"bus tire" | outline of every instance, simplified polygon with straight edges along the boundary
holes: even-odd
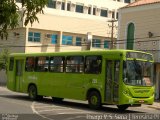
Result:
[[[37,99],[40,100],[44,99],[43,98],[43,96],[41,95],[37,95]]]
[[[59,103],[63,101],[64,98],[52,97],[53,102]]]
[[[126,105],[128,104],[124,105],[117,105],[118,109],[121,111],[123,111],[127,109],[130,105]]]
[[[90,108],[93,109],[99,109],[101,106],[101,97],[99,93],[100,92],[95,91],[91,91],[88,95],[88,103]]]
[[[28,89],[28,94],[30,99],[33,100],[37,100],[38,96],[37,93],[37,89],[35,85],[30,85]]]

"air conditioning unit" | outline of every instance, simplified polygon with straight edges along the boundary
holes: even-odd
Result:
[[[52,35],[47,33],[48,34],[45,34],[46,39],[47,38],[51,38]]]

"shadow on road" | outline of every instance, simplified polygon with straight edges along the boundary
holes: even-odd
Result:
[[[11,99],[18,100],[31,101],[27,95],[0,95],[0,97]]]
[[[118,110],[115,106],[111,107],[113,106],[110,107],[109,105],[109,107],[106,105],[101,108],[102,109],[97,110],[93,110],[89,108],[87,104],[84,103],[74,102],[71,100],[69,102],[67,98],[67,101],[64,99],[65,100],[59,103],[56,103],[52,101],[52,99],[48,97],[44,97],[42,100],[38,101],[35,102],[40,103],[47,105],[46,104],[50,105],[53,104],[60,107],[66,107],[70,108],[75,109],[85,110],[93,112],[97,112],[116,113],[122,114],[131,113],[145,113],[143,112],[136,111],[130,110],[122,111]],[[28,101],[33,101],[31,100],[30,100],[28,96],[23,94],[24,95],[0,95],[0,97],[17,100]]]

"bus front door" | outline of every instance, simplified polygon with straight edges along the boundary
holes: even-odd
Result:
[[[15,76],[16,74],[15,85],[15,90],[18,92],[22,91],[22,87],[23,73],[23,65],[24,61],[22,60],[16,60],[16,71]]]
[[[120,65],[120,61],[118,60],[107,60],[106,63],[106,90],[105,95],[106,103],[110,104],[114,104],[118,103],[119,91],[119,75]]]

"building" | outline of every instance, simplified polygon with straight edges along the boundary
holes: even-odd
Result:
[[[155,64],[154,77],[156,88],[156,92],[155,97],[156,99],[160,99],[160,54],[159,49],[160,51],[160,18],[159,14],[160,10],[160,0],[139,0],[119,9],[119,24],[118,22],[119,27],[117,45],[118,43],[118,48],[131,49],[146,51],[152,53],[154,56]]]
[[[9,51],[16,52],[26,52],[24,53],[33,52],[43,52],[66,51],[77,51],[82,50],[82,48],[85,44],[87,37],[87,33],[90,33],[92,36],[92,45],[91,49],[109,49],[110,45],[111,37],[111,23],[106,21],[118,18],[118,14],[117,9],[126,5],[131,1],[129,0],[48,0],[48,4],[44,10],[44,14],[38,14],[39,22],[40,23],[36,22],[32,25],[24,26],[24,20],[19,22],[21,23],[18,28],[14,30],[9,30],[9,35],[7,40],[0,41],[1,46],[5,46],[13,50]],[[115,26],[114,29],[113,39],[117,39],[117,30]],[[15,0],[20,8],[21,6],[21,0]],[[117,26],[117,23],[114,24]]]

